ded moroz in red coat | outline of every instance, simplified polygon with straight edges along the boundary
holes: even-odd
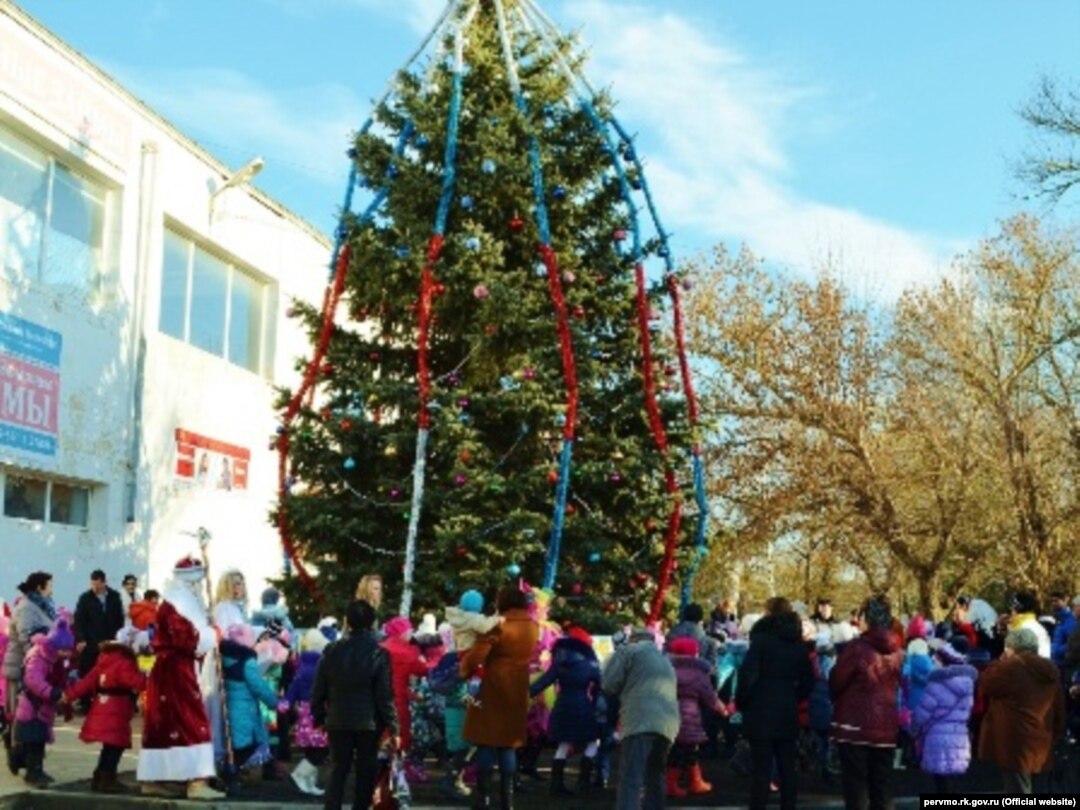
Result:
[[[107,642],[101,645],[98,659],[92,670],[65,691],[66,699],[74,701],[93,695],[93,701],[79,736],[84,743],[99,743],[126,749],[132,747],[131,721],[134,714],[137,694],[145,688],[146,676],[140,672],[134,652],[126,645],[116,642]]]
[[[186,616],[196,616],[201,607],[194,596],[180,588],[174,594],[167,594],[158,611],[156,632],[152,644],[156,661],[148,679],[145,718],[137,775],[139,781],[189,781],[213,776],[215,772],[211,728],[197,676],[197,656],[200,651],[200,628]],[[201,631],[212,639],[212,630],[204,624]],[[184,611],[182,615],[174,599]]]

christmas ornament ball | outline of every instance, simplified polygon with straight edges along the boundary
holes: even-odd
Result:
[[[356,465],[356,461],[351,457],[347,457],[343,463],[344,469],[349,470],[355,469]]]
[[[521,571],[521,567],[516,563],[512,563],[507,566],[507,572],[511,577],[515,577],[520,575]]]

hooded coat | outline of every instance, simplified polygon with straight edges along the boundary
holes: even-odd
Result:
[[[969,722],[974,702],[975,689],[978,673],[974,667],[964,664],[941,667],[930,672],[926,687],[912,714],[910,731],[921,747],[920,766],[925,773],[944,776],[965,774],[971,761],[971,743],[969,731]]]
[[[799,731],[799,705],[808,698],[813,685],[813,671],[807,646],[803,641],[801,625],[796,613],[765,616],[756,623],[750,633],[750,646],[739,673],[736,703],[743,716],[743,730],[747,737],[753,739],[796,739]]]
[[[400,733],[402,750],[409,751],[411,746],[411,722],[409,681],[411,677],[423,677],[428,673],[428,667],[423,658],[419,648],[403,638],[398,637],[385,639],[380,645],[388,654],[390,661],[394,702],[400,726]]]
[[[897,693],[900,682],[903,652],[895,635],[889,628],[874,628],[844,646],[830,675],[830,691],[834,708],[832,735],[838,742],[895,748],[898,729]]]
[[[138,694],[146,688],[146,676],[140,671],[134,651],[126,645],[116,642],[107,642],[101,645],[99,655],[93,668],[65,692],[67,699],[73,702],[93,695],[93,700],[79,736],[84,743],[97,743],[126,749],[132,747],[131,721],[134,716]]]
[[[903,706],[904,714],[908,720],[921,701],[931,674],[935,668],[934,662],[928,654],[908,652],[905,657],[901,672]]]
[[[61,697],[64,680],[63,672],[56,664],[59,658],[58,654],[50,648],[47,638],[44,634],[38,634],[33,639],[23,667],[23,689],[19,695],[15,718],[16,724],[16,741],[28,743],[52,743],[54,739],[55,703]]]
[[[980,686],[989,703],[982,721],[979,739],[979,758],[991,762],[1008,771],[1026,773],[1041,773],[1052,763],[1052,748],[1065,731],[1065,703],[1057,668],[1047,659],[1029,651],[1000,658],[980,675]]]
[[[699,622],[680,621],[669,631],[666,638],[665,649],[669,646],[670,642],[678,638],[690,638],[697,642],[699,647],[699,657],[706,661],[711,671],[716,667],[719,651],[719,646],[716,641],[707,634]]]
[[[567,636],[558,640],[552,650],[552,661],[547,671],[530,686],[530,696],[535,697],[553,684],[557,685],[558,693],[549,719],[548,736],[554,743],[587,743],[599,739],[600,728],[597,718],[597,701],[600,695],[600,670],[598,657],[591,646],[576,638]]]
[[[703,715],[706,710],[718,714],[722,709],[721,702],[710,680],[711,671],[707,662],[695,656],[669,655],[672,665],[675,670],[680,721],[678,734],[675,741],[680,744],[696,745],[708,742],[708,736],[705,730]]]
[[[277,695],[261,675],[255,650],[227,639],[221,642],[220,648],[232,744],[234,749],[268,744],[269,736],[260,712],[260,704],[277,709]]]
[[[3,675],[6,680],[19,681],[22,677],[22,669],[25,658],[31,647],[30,635],[35,631],[52,627],[54,620],[39,602],[24,595],[17,601],[13,610],[9,627],[9,642],[3,658]]]

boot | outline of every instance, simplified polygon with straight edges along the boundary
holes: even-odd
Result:
[[[472,805],[473,810],[487,810],[489,807],[490,791],[492,776],[492,769],[479,769],[477,773]]]
[[[213,801],[225,798],[226,794],[213,789],[205,780],[196,780],[188,783],[186,794],[188,799],[193,800],[202,800]]]
[[[513,774],[505,774],[500,771],[500,810],[513,810],[514,802],[514,783]]]
[[[666,796],[669,798],[685,798],[688,794],[679,785],[679,781],[681,774],[681,769],[674,767],[668,767],[666,773]]]
[[[9,746],[6,751],[7,761],[8,768],[12,775],[18,775],[19,771],[25,767],[25,747],[23,744],[15,743]]]
[[[530,744],[521,749],[518,761],[518,773],[527,776],[536,781],[542,781],[547,778],[537,770],[537,766],[542,751],[542,747],[534,744]]]
[[[24,780],[26,784],[32,787],[41,788],[47,787],[53,780],[43,771],[44,753],[44,744],[24,744],[26,769]]]
[[[706,782],[703,778],[700,764],[694,764],[689,769],[689,781],[687,789],[688,793],[694,795],[712,792],[713,784]]]
[[[565,776],[566,760],[555,759],[552,765],[552,779],[550,787],[550,794],[553,796],[569,796],[574,795],[572,791],[567,788],[565,782]]]
[[[118,780],[116,773],[110,772],[100,772],[96,775],[97,783],[97,787],[92,787],[94,791],[108,794],[119,794],[125,792],[124,788]]]
[[[459,801],[468,798],[471,794],[471,792],[461,779],[460,772],[454,769],[452,764],[439,783],[439,792],[442,797],[454,801]]]
[[[299,790],[306,795],[322,796],[325,791],[318,787],[317,783],[318,769],[306,758],[301,760],[291,774],[290,778]]]
[[[595,758],[591,757],[584,757],[581,762],[577,785],[577,791],[580,795],[584,795],[588,793],[591,786],[592,775],[594,766]]]
[[[93,773],[92,780],[90,788],[92,792],[100,792],[101,776],[101,772],[96,769]]]

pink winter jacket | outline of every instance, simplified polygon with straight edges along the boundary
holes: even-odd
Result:
[[[24,662],[23,673],[23,690],[19,696],[15,718],[18,723],[28,723],[34,720],[40,721],[47,729],[49,742],[54,742],[53,729],[55,714],[55,704],[62,694],[62,681],[57,684],[58,676],[62,671],[55,665],[59,655],[50,649],[45,634],[40,634],[34,637],[33,642]]]

